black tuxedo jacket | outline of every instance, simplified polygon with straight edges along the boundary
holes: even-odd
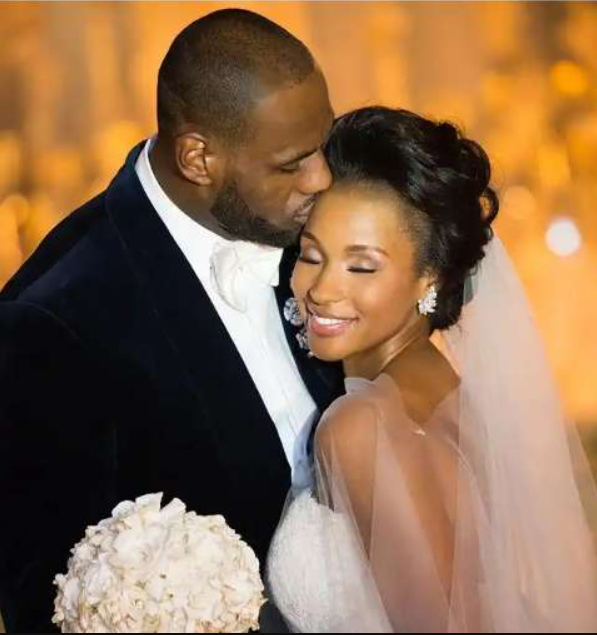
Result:
[[[140,147],[136,147],[108,189],[68,217],[48,237],[0,294],[0,594],[0,608],[9,631],[49,631],[53,606],[53,576],[66,571],[70,548],[82,537],[86,526],[108,516],[116,503],[148,493],[164,492],[166,501],[177,496],[198,514],[222,514],[255,550],[260,560],[264,561],[290,486],[290,471],[277,431],[243,362],[204,289],[146,197],[134,170]],[[295,339],[296,330],[283,320],[287,335],[305,383],[322,412],[342,392],[339,371],[307,358]],[[294,254],[286,252],[277,293],[281,311],[290,294],[289,282]]]

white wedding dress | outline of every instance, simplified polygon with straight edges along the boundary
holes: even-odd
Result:
[[[373,381],[347,380],[348,394],[336,402],[324,416],[317,432],[313,488],[291,497],[273,542],[267,566],[267,591],[293,632],[488,632],[597,632],[597,555],[588,518],[597,518],[597,492],[575,432],[563,417],[549,367],[520,284],[499,241],[495,238],[474,281],[476,289],[459,327],[444,334],[439,345],[461,377],[460,387],[441,401],[423,421],[410,416],[398,385],[386,374]]]
[[[312,633],[354,632],[432,632],[445,630],[447,598],[441,577],[443,552],[455,515],[456,492],[448,490],[460,468],[471,473],[457,449],[454,424],[459,402],[458,390],[441,402],[424,426],[414,423],[405,412],[398,387],[389,376],[383,375],[375,382],[347,380],[348,395],[336,403],[325,416],[318,434],[318,445],[332,442],[333,460],[319,463],[317,486],[312,490],[303,492],[291,500],[272,545],[269,561],[268,580],[272,597],[293,631]],[[420,489],[425,473],[436,469],[446,484],[433,492],[418,492],[416,502],[412,492]],[[462,591],[471,584],[470,580],[460,580]],[[372,502],[366,511],[358,501]],[[388,563],[395,563],[396,568],[383,569]],[[471,495],[468,478],[467,505]]]
[[[350,558],[354,552],[353,537],[342,516],[315,501],[310,492],[304,492],[290,505],[287,516],[274,541],[270,556],[269,582],[278,607],[293,632],[312,633],[327,633],[338,632],[337,623],[339,605],[349,607],[339,596],[345,586],[341,576],[345,575],[348,581],[361,579],[360,558]],[[328,535],[335,535],[333,545],[337,552],[333,556],[328,552]],[[336,568],[329,566],[331,557],[338,562],[342,556],[342,565]],[[385,629],[373,628],[367,632],[389,632]]]
[[[350,448],[334,447],[336,470],[340,471],[342,462],[352,456],[367,468],[359,473],[358,481],[340,483],[336,472],[334,485],[330,479],[331,465],[320,465],[317,488],[301,493],[290,501],[286,513],[273,542],[269,560],[268,580],[273,598],[293,631],[311,633],[356,632],[394,632],[394,627],[384,606],[359,527],[363,520],[348,499],[349,494],[358,497],[370,496],[381,473],[375,463],[385,451],[388,439],[380,426],[389,419],[383,413],[392,408],[394,421],[397,413],[401,413],[400,429],[394,430],[402,451],[409,452],[436,442],[437,436],[442,434],[442,421],[449,421],[448,412],[457,403],[456,394],[442,404],[426,427],[428,433],[405,417],[397,387],[389,376],[384,375],[376,382],[347,380],[348,396],[337,402],[326,415],[320,432],[337,426],[344,436],[339,445],[354,446]],[[413,580],[417,570],[426,571],[428,552],[409,549],[410,557],[403,560],[401,576]],[[394,504],[413,511],[406,484],[396,481],[392,487],[393,505],[385,510],[395,509]],[[389,519],[380,517],[378,510],[367,515],[368,533],[371,541],[380,522],[385,525]],[[364,433],[357,432],[357,438],[347,424],[356,415]],[[407,533],[414,528],[415,518],[405,519],[403,529]],[[438,584],[437,576],[432,572],[433,584]],[[408,627],[404,617],[401,630]],[[447,447],[453,449],[451,442],[446,439]],[[374,496],[385,495],[380,489]]]

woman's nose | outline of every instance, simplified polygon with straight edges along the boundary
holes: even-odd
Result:
[[[309,290],[309,297],[312,302],[320,306],[330,305],[338,302],[343,299],[343,293],[341,281],[331,268],[324,268],[314,283]]]

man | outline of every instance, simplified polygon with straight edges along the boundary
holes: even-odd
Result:
[[[199,514],[222,514],[254,549],[263,564],[291,482],[303,478],[309,433],[320,412],[339,394],[339,377],[301,352],[292,327],[279,315],[291,294],[289,283],[293,254],[282,249],[294,245],[317,195],[329,186],[331,177],[321,150],[333,122],[326,82],[306,47],[286,31],[261,16],[242,10],[225,10],[195,21],[176,38],[160,69],[158,88],[158,136],[134,149],[108,189],[60,224],[0,294],[0,475],[3,515],[0,525],[0,609],[9,631],[49,631],[52,612],[53,576],[66,570],[69,550],[88,526],[107,516],[118,502],[155,491],[178,497]]]

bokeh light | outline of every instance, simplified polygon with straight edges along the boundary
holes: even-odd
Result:
[[[546,241],[549,248],[555,255],[562,257],[566,257],[574,255],[581,249],[582,243],[582,236],[577,224],[572,218],[563,217],[555,220],[551,223],[547,231],[546,237]]]
[[[556,90],[569,97],[580,97],[586,94],[590,86],[590,81],[588,73],[579,65],[570,61],[560,61],[551,68],[551,80]]]

